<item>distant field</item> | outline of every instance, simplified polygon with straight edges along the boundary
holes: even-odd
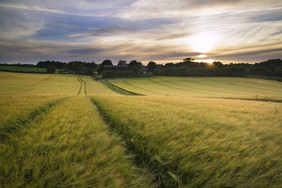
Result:
[[[72,96],[76,96],[79,91],[81,83],[78,80],[79,75],[63,74],[36,74],[16,73],[0,72],[0,95],[51,95]],[[93,80],[90,76],[82,76],[83,81],[86,83],[87,91],[89,95],[118,95],[114,92],[101,83]],[[82,88],[83,90],[86,88]]]
[[[23,67],[7,66],[0,66],[0,71],[4,71],[17,72],[34,73],[46,73],[46,68],[29,67]]]
[[[223,97],[246,98],[265,97],[282,98],[282,82],[250,78],[222,77],[152,77],[150,78],[127,79],[109,80],[114,84],[122,88],[142,94],[152,96],[178,96],[201,97]]]
[[[89,76],[49,74],[33,74],[0,72],[0,185],[4,187],[156,187],[279,187],[282,183],[282,103],[273,101],[282,99],[282,83],[268,80],[239,78],[188,78],[158,77],[135,79],[122,79],[108,80],[118,89],[128,93],[142,94],[146,96],[122,95],[106,85],[94,80]],[[242,99],[272,99],[268,102],[241,100]]]

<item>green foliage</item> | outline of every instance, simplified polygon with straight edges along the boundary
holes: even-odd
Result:
[[[29,67],[24,67],[8,66],[2,66],[2,64],[0,67],[0,71],[15,72],[30,73],[46,73],[46,68]]]
[[[105,69],[104,66],[105,65],[99,64],[97,68],[97,71],[100,76],[101,74],[104,70]]]
[[[128,70],[133,72],[137,75],[141,75],[142,73],[142,63],[140,62],[135,61],[137,60],[132,60],[129,64],[127,68],[128,68]]]
[[[93,70],[89,68],[85,68],[84,66],[83,70],[83,74],[86,75],[93,75]]]
[[[111,60],[104,60],[102,63],[102,65],[113,65]]]
[[[56,67],[52,65],[49,65],[47,68],[47,73],[52,74],[54,74],[56,71]]]
[[[61,62],[57,61],[51,61],[47,60],[49,61],[42,61],[38,62],[36,66],[42,68],[46,68],[50,66],[57,68],[55,69],[60,69],[60,72],[57,73],[75,73],[79,74],[92,75],[94,70],[96,70],[97,66],[94,62],[88,63],[89,62],[76,61],[72,61],[68,63]]]
[[[73,61],[75,62],[71,62],[69,63],[70,67],[71,70],[79,74],[82,74],[83,72],[83,64],[81,62]]]
[[[147,66],[148,69],[151,73],[156,67],[156,63],[152,61],[150,61]]]
[[[264,62],[253,64],[242,63],[238,64],[225,64],[225,65],[220,62],[213,62],[212,64],[204,63],[200,63],[191,61],[191,58],[187,58],[182,62],[174,64],[172,63],[167,63],[164,69],[160,70],[154,71],[154,75],[161,76],[199,76],[218,76],[241,77],[245,77],[248,75],[273,76],[274,77],[282,77],[282,59],[275,59]]]

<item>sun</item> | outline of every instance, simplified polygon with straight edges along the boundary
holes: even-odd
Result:
[[[190,44],[193,50],[195,50],[197,52],[203,53],[207,53],[209,51],[213,49],[218,41],[219,38],[217,34],[212,32],[206,31],[205,32],[201,32],[195,35],[191,36],[190,40]]]
[[[210,65],[212,65],[214,61],[215,60],[210,59],[208,60],[203,61],[207,63]]]

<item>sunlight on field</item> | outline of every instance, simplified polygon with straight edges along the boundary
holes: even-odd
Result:
[[[1,184],[11,187],[25,186],[30,187],[44,186],[51,187],[55,187],[59,185],[70,187],[83,187],[86,185],[92,187],[150,187],[149,183],[153,180],[149,174],[142,173],[133,165],[131,160],[132,156],[125,154],[126,150],[121,143],[121,138],[115,134],[110,132],[98,114],[98,113],[87,97],[74,97],[68,99],[62,104],[55,107],[51,112],[44,115],[23,128],[8,142],[2,143],[0,153],[1,178],[0,180]]]
[[[133,138],[141,138],[142,142],[146,143],[148,155],[157,156],[163,161],[177,168],[176,174],[180,175],[181,179],[190,186],[195,187],[200,187],[204,185],[217,186],[229,185],[232,186],[248,186],[250,182],[253,185],[278,185],[279,175],[281,164],[280,156],[281,156],[282,105],[279,103],[270,103],[235,100],[213,99],[174,98],[168,97],[101,97],[94,97],[94,98],[106,115],[118,126],[125,126]]]
[[[118,95],[117,93],[111,90],[106,86],[100,82],[92,80],[94,79],[88,76],[84,76],[83,78],[87,86],[87,91],[88,95]]]
[[[258,79],[245,78],[223,77],[154,77],[150,78],[132,79],[127,79],[111,80],[112,83],[120,87],[142,94],[146,95],[163,96],[179,96],[202,97],[224,97],[255,98],[255,96],[267,96],[277,98],[282,98],[282,84],[281,82]]]
[[[77,79],[77,75],[63,75],[41,74],[34,74],[12,73],[8,73],[0,72],[0,94],[14,94],[29,95],[33,94],[38,95],[71,95],[73,96],[77,94],[78,89],[80,85]]]
[[[116,93],[100,81],[96,81],[90,76],[75,75],[0,73],[0,184],[6,187],[18,187],[22,186],[35,187],[45,186],[50,187],[64,186],[72,187],[208,187],[279,187],[282,183],[281,175],[282,163],[281,159],[282,115],[282,83],[268,80],[241,78],[222,78],[210,77],[204,78],[158,77],[126,79],[115,79],[108,82],[124,92]],[[265,100],[269,102],[244,100],[240,99]],[[134,93],[147,95],[145,96],[133,95]]]
[[[60,98],[57,96],[45,96],[27,95],[23,96],[13,95],[0,95],[0,122],[4,122],[9,119],[11,119],[20,118],[17,116],[24,116],[32,110],[48,102]]]

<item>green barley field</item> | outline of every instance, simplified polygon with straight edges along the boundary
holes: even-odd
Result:
[[[206,78],[158,77],[126,79],[116,79],[105,81],[96,81],[89,76],[49,74],[33,74],[0,72],[0,187],[282,187],[282,82],[248,78]]]
[[[16,72],[20,72],[35,73],[46,73],[46,68],[29,67],[23,67],[9,66],[5,66],[1,65],[0,67],[0,71],[5,71]]]

